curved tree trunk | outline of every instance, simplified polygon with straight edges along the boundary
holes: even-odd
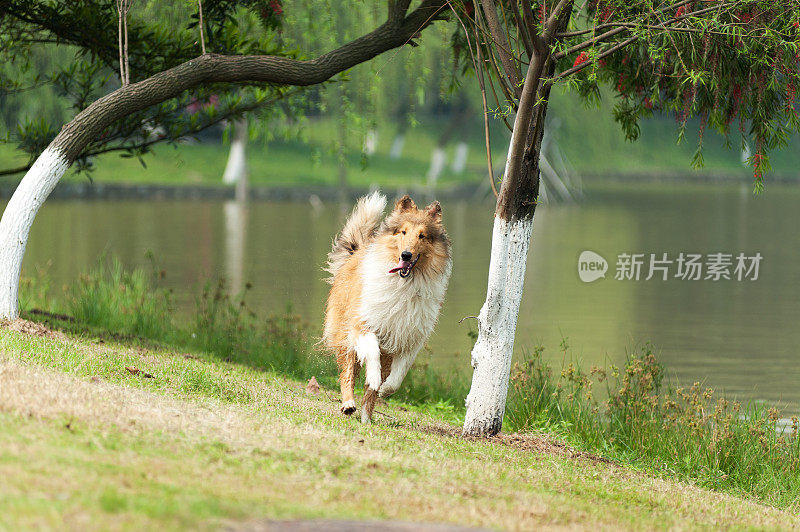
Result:
[[[91,141],[105,129],[123,117],[175,97],[191,88],[212,83],[267,83],[281,85],[307,86],[317,84],[391,49],[408,44],[420,31],[435,21],[446,4],[446,0],[424,0],[414,11],[407,13],[409,1],[390,2],[388,21],[373,31],[314,60],[302,61],[276,56],[226,56],[206,54],[139,82],[126,85],[92,103],[63,128],[23,178],[0,219],[0,318],[16,318],[19,314],[18,289],[23,257],[30,229],[36,214],[61,177]]]
[[[34,219],[39,209],[71,163],[59,150],[48,147],[38,158],[14,193],[6,208],[0,221],[0,318],[15,319],[18,315],[18,296],[19,278],[28,235]]]

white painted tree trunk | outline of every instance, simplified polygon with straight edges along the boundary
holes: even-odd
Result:
[[[454,155],[454,159],[451,167],[452,171],[456,174],[462,174],[466,167],[467,158],[468,154],[468,145],[464,142],[459,142],[456,147]]]
[[[481,435],[498,433],[501,427],[505,408],[517,320],[523,291],[528,251],[534,218],[507,221],[496,216],[494,222],[487,297],[479,315],[479,337],[472,351],[473,380],[466,402],[467,411],[463,431],[465,435]]]
[[[398,134],[395,138],[392,145],[390,152],[390,158],[393,160],[399,159],[402,155],[404,147],[405,139],[405,134]]]
[[[378,133],[375,129],[371,129],[367,131],[364,141],[363,150],[366,155],[372,155],[376,153],[378,145]]]
[[[434,189],[439,178],[446,165],[446,153],[443,147],[437,146],[432,153],[431,157],[431,161],[427,175],[427,183],[430,188]]]
[[[69,166],[67,158],[57,149],[49,147],[39,157],[23,178],[8,204],[0,221],[0,318],[14,319],[19,316],[18,297],[18,290],[23,258],[30,230],[38,210]]]
[[[234,124],[233,138],[225,170],[223,176],[223,183],[230,184],[238,183],[245,178],[247,170],[246,160],[247,124],[247,120],[237,120]]]

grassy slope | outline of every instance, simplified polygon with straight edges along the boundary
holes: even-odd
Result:
[[[245,366],[208,361],[203,354],[188,354],[140,344],[121,344],[106,338],[52,334],[37,336],[1,328],[0,333],[0,479],[0,528],[39,527],[79,529],[91,522],[94,528],[207,528],[265,518],[321,517],[439,521],[506,529],[576,526],[607,529],[756,527],[787,528],[800,526],[798,518],[790,513],[591,459],[570,457],[568,451],[539,435],[474,442],[446,435],[458,430],[433,416],[396,404],[379,406],[378,423],[369,427],[339,416],[337,405],[327,394],[308,395],[300,384]],[[124,367],[134,366],[155,376],[151,379],[130,374]]]

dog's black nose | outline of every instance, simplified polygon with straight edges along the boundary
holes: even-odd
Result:
[[[408,251],[403,251],[401,254],[401,260],[406,261],[410,261],[412,257],[412,253]]]

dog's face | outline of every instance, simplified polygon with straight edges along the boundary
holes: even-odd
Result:
[[[442,221],[442,211],[439,202],[435,201],[425,208],[420,210],[409,196],[405,195],[396,202],[393,212],[386,218],[380,239],[388,263],[397,263],[388,271],[392,274],[396,273],[403,278],[409,277],[414,270],[421,271],[431,268],[442,271],[447,260],[449,251],[449,242]]]

